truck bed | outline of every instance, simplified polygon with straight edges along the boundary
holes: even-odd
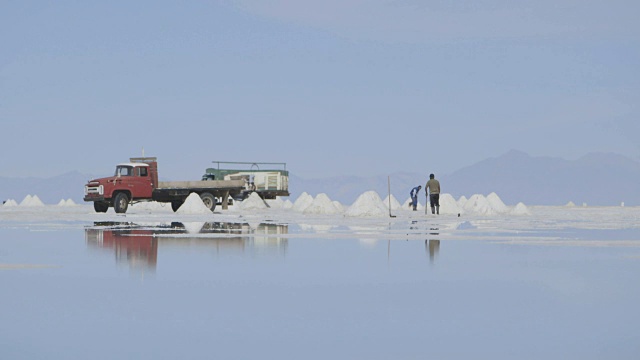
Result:
[[[157,188],[158,190],[169,189],[213,189],[217,190],[224,189],[240,189],[244,188],[245,184],[244,180],[208,180],[206,181],[179,181],[159,182]]]

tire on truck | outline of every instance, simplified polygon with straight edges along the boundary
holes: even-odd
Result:
[[[215,210],[216,204],[216,200],[214,196],[210,193],[206,192],[200,194],[200,197],[205,206],[211,211],[213,212]]]
[[[109,204],[105,202],[96,201],[95,200],[93,204],[95,212],[100,213],[106,213],[109,207]]]
[[[118,192],[114,199],[114,209],[116,213],[126,213],[128,207],[129,201],[127,194],[123,192]]]

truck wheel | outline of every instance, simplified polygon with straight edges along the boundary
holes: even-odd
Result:
[[[172,201],[171,203],[171,207],[174,212],[175,212],[183,205],[184,201]]]
[[[100,202],[95,201],[93,204],[95,212],[100,213],[106,213],[109,207],[109,205],[108,203]]]
[[[216,206],[216,200],[214,196],[210,193],[204,193],[200,194],[200,197],[203,202],[205,206],[213,212]]]
[[[129,201],[128,196],[124,193],[121,192],[116,195],[114,202],[114,209],[116,213],[126,213],[128,207]]]

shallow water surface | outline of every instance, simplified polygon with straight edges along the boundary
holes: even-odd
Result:
[[[639,272],[640,260],[638,248],[619,246],[530,245],[511,234],[497,240],[458,239],[450,240],[434,227],[404,240],[368,239],[361,230],[341,231],[340,239],[330,235],[309,237],[307,228],[294,224],[194,223],[136,224],[128,223],[95,223],[82,227],[56,228],[0,227],[0,359],[136,358],[141,359],[212,358],[230,359],[265,358],[306,359],[457,359],[464,358],[635,359],[640,352]],[[608,240],[607,232],[566,231],[568,240]],[[611,238],[638,239],[638,231],[623,234],[617,230]]]

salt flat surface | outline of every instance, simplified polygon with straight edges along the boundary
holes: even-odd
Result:
[[[219,358],[340,359],[376,359],[423,358],[427,353],[435,358],[548,359],[631,359],[637,355],[640,342],[637,275],[640,271],[640,207],[571,207],[507,206],[506,211],[434,215],[403,209],[390,210],[380,202],[386,213],[375,216],[346,216],[347,211],[367,203],[377,208],[377,198],[372,194],[358,206],[348,205],[339,214],[310,213],[283,206],[254,209],[235,208],[198,213],[173,213],[169,207],[151,203],[132,205],[126,214],[95,213],[90,205],[2,206],[0,212],[0,282],[6,290],[0,298],[0,359],[39,358],[144,359],[205,358],[215,353]],[[334,202],[320,198],[320,209]],[[478,196],[475,204],[488,204]]]

